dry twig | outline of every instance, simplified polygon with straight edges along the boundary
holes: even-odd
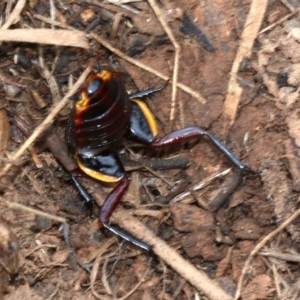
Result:
[[[300,7],[294,11],[290,13],[284,17],[268,26],[263,29],[258,33],[259,35],[265,32],[270,30],[276,26],[283,23],[285,21],[292,17],[296,14],[299,13],[300,9]]]
[[[62,217],[57,216],[47,213],[41,211],[36,209],[31,208],[27,206],[15,202],[11,202],[7,201],[5,202],[7,206],[13,209],[20,209],[36,215],[56,221],[63,223],[66,223],[66,219]]]
[[[34,131],[26,141],[19,149],[11,159],[12,163],[7,163],[4,167],[0,172],[0,177],[6,173],[10,169],[13,164],[24,152],[38,137],[53,121],[55,117],[67,103],[72,95],[77,91],[93,68],[95,64],[95,60],[91,60],[89,64],[77,81],[61,101],[55,106],[53,108],[49,114],[45,119]]]
[[[26,3],[26,0],[19,0],[14,9],[10,14],[4,25],[0,28],[1,31],[7,29],[12,25],[16,23],[20,20],[20,15]]]
[[[175,114],[175,106],[177,90],[178,74],[179,66],[180,50],[180,46],[177,42],[170,28],[164,18],[162,14],[160,9],[154,0],[148,0],[149,3],[151,7],[155,13],[157,18],[161,24],[163,28],[167,34],[174,47],[175,51],[174,66],[173,72],[172,87],[172,95],[171,102],[170,117],[171,127],[172,129],[172,124],[174,120]]]
[[[273,231],[269,234],[261,241],[260,241],[252,251],[249,256],[246,262],[242,271],[242,274],[239,280],[237,290],[235,296],[235,300],[239,299],[241,292],[244,280],[245,277],[249,268],[251,262],[254,257],[262,248],[265,244],[275,236],[282,231],[297,218],[300,216],[300,209],[299,208],[293,215],[280,225],[277,229]]]
[[[198,269],[196,267],[179,255],[177,251],[169,246],[166,242],[162,240],[143,224],[133,217],[124,209],[118,208],[114,213],[112,217],[113,221],[120,225],[124,229],[153,247],[153,252],[163,260],[185,279],[199,290],[203,291],[210,300],[232,300],[233,298],[229,295],[219,286],[214,282],[208,278],[206,274]],[[95,195],[97,199],[97,192]]]
[[[169,77],[150,67],[149,67],[142,63],[126,55],[125,53],[114,47],[108,42],[100,36],[94,33],[90,33],[91,36],[98,42],[103,46],[121,58],[145,70],[146,71],[156,75],[166,81],[170,78]],[[201,103],[204,104],[206,103],[206,99],[201,95],[187,86],[183,84],[178,82],[176,86],[196,99]]]
[[[241,62],[247,57],[250,57],[253,44],[256,38],[265,14],[266,9],[268,4],[268,0],[253,0],[251,4],[250,10],[245,23],[243,32],[242,32],[240,44],[235,60],[232,66],[228,87],[227,95],[223,107],[223,111],[224,114],[228,119],[231,126],[234,123],[243,89],[240,86],[238,80],[238,73]]]
[[[80,31],[72,30],[63,30],[41,29],[20,29],[8,30],[0,29],[0,41],[13,42],[22,42],[44,44],[64,46],[77,47],[88,49],[89,45],[86,39],[85,33]]]

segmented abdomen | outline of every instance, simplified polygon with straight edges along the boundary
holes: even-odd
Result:
[[[88,91],[89,83],[84,87],[81,94],[82,100],[75,104],[75,111],[73,129],[74,141],[77,153],[91,151],[103,148],[114,142],[123,136],[129,125],[131,110],[131,104],[124,86],[120,79],[118,74],[110,71],[105,70],[100,73],[92,75],[87,82],[91,82],[94,80],[100,80],[101,82],[99,88],[91,97],[88,97]],[[105,71],[105,76],[101,75]]]

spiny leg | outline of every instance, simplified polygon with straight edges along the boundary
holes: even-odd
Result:
[[[100,211],[99,218],[100,221],[104,226],[106,228],[117,235],[139,247],[149,252],[152,248],[147,244],[142,242],[131,235],[118,229],[119,228],[114,227],[109,224],[109,219],[115,209],[121,200],[124,194],[127,190],[129,186],[130,182],[129,178],[125,175],[118,183],[116,187],[110,192],[105,201]]]
[[[71,178],[76,188],[80,195],[83,199],[84,200],[84,204],[90,205],[91,204],[95,201],[94,200],[88,193],[78,179],[71,173]]]
[[[223,144],[211,133],[207,131],[203,128],[194,126],[196,127],[189,127],[178,130],[171,133],[159,139],[157,139],[150,143],[150,146],[154,148],[159,149],[170,146],[190,141],[192,139],[198,138],[204,135],[208,137],[213,143],[241,172],[256,173],[245,165]]]
[[[130,122],[130,127],[128,133],[129,138],[148,146],[159,149],[170,146],[190,141],[191,139],[198,138],[204,135],[208,137],[212,142],[242,173],[256,173],[244,164],[223,144],[211,133],[203,128],[197,126],[184,128],[173,132],[159,139],[156,138],[157,131],[154,118],[149,108],[138,100],[132,98],[139,96],[146,96],[159,90],[148,90],[139,95],[137,94],[131,96],[132,105],[132,112]]]
[[[107,179],[106,182],[110,179],[117,184],[106,198],[100,210],[99,216],[99,220],[103,225],[106,228],[115,234],[141,248],[147,251],[151,251],[151,247],[147,244],[137,239],[131,235],[109,224],[109,219],[129,187],[130,181],[126,175],[122,165],[117,156],[112,153],[105,154],[103,153],[95,157],[91,157],[77,156],[77,161],[81,170],[96,179]],[[77,179],[74,174],[70,173],[75,186],[83,199],[85,203],[89,204],[94,202],[93,198],[86,190],[83,186]],[[111,175],[121,175],[120,178],[106,175],[109,171],[113,170]]]
[[[89,211],[91,217],[92,213],[93,205],[94,201],[93,197],[90,196],[81,183],[76,177],[77,170],[70,172],[71,178],[78,192],[83,200],[83,206],[85,206]]]
[[[164,85],[158,88],[152,88],[142,91],[136,93],[131,95],[129,95],[129,99],[139,99],[144,98],[150,96],[155,93],[162,91],[167,85],[169,81],[168,79]]]

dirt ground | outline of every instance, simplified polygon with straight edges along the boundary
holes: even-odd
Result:
[[[267,299],[299,299],[300,234],[298,214],[300,185],[300,110],[299,106],[300,58],[300,1],[269,1],[260,30],[256,36],[250,57],[244,57],[239,66],[236,79],[242,91],[236,116],[231,123],[224,111],[233,64],[241,44],[241,38],[252,1],[200,1],[188,0],[163,1],[157,5],[180,48],[178,66],[175,60],[175,48],[148,2],[59,1],[39,1],[26,2],[15,21],[7,29],[23,29],[54,28],[98,35],[119,51],[166,76],[153,74],[120,57],[119,53],[102,45],[90,34],[86,39],[88,46],[75,45],[67,47],[54,41],[29,43],[26,38],[0,43],[0,164],[2,171],[0,179],[0,300],[30,299],[224,299],[223,292],[232,300],[238,288],[244,300]],[[76,164],[66,145],[65,131],[74,100],[67,100],[50,125],[37,132],[35,130],[51,113],[93,59],[102,66],[120,72],[129,93],[162,86],[178,67],[178,82],[198,93],[198,98],[179,86],[175,103],[171,103],[172,83],[145,100],[155,115],[161,137],[172,130],[190,126],[202,126],[214,134],[244,163],[256,173],[240,173],[205,136],[197,142],[157,153],[131,144],[120,144],[120,157],[131,178],[131,185],[120,206],[112,216],[112,222],[154,247],[151,254],[103,230],[98,220],[98,204],[90,210],[85,207],[67,172],[75,168]],[[79,178],[100,206],[112,188],[89,178]],[[22,1],[7,1],[0,4],[3,25]],[[33,132],[39,136],[16,160],[16,153]],[[207,282],[203,286],[201,274],[206,274]]]

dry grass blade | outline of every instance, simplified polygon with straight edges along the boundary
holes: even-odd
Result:
[[[39,47],[38,51],[39,55],[38,58],[41,71],[43,74],[43,76],[46,80],[51,91],[51,94],[53,101],[54,104],[58,103],[61,98],[58,84],[51,72],[49,71],[44,59],[44,47]]]
[[[178,73],[179,67],[180,47],[175,38],[170,28],[166,22],[158,6],[154,0],[148,0],[149,3],[154,12],[155,12],[156,16],[167,34],[174,47],[175,51],[174,66],[172,84],[172,94],[171,105],[170,114],[171,128],[175,115],[175,104],[177,91]]]
[[[41,211],[36,209],[33,209],[24,205],[14,202],[9,202],[7,201],[6,203],[8,207],[15,209],[21,209],[30,213],[46,218],[63,223],[66,223],[66,219],[62,217],[57,216],[47,213]]]
[[[202,189],[208,185],[214,180],[218,178],[223,178],[221,177],[225,176],[230,173],[231,169],[232,168],[229,168],[225,170],[224,171],[213,174],[202,180],[201,181],[201,182],[192,187],[191,190],[195,192],[201,189]],[[171,203],[173,203],[181,201],[186,197],[190,196],[192,194],[191,191],[186,191],[184,192],[179,194],[175,197],[172,199]]]
[[[12,25],[18,22],[20,18],[20,15],[23,9],[26,4],[26,0],[19,0],[14,9],[10,14],[4,25],[1,28],[1,30],[3,30],[7,29]]]
[[[300,263],[300,255],[298,254],[293,254],[283,253],[276,251],[272,249],[268,249],[261,251],[260,254],[261,255],[278,259],[284,261],[288,261]]]
[[[281,24],[298,13],[299,13],[300,9],[299,7],[298,9],[297,9],[284,17],[268,26],[261,30],[258,34],[261,34],[268,31],[272,29],[276,26]]]
[[[98,255],[94,263],[91,271],[90,278],[92,292],[96,299],[105,299],[107,298],[102,295],[98,294],[96,290],[95,289],[95,282],[97,277],[98,271],[100,264],[103,259],[103,255],[115,241],[114,239],[109,239],[105,244],[101,245],[99,249],[98,250]]]
[[[104,262],[102,268],[102,281],[105,291],[108,295],[112,295],[113,293],[110,287],[108,278],[107,273],[107,265],[109,261],[109,259],[107,258],[103,260],[105,261]],[[113,256],[117,253],[115,252],[112,254],[111,255]]]
[[[0,150],[6,149],[9,140],[10,134],[10,126],[9,119],[7,113],[4,109],[0,109],[0,134],[1,138],[0,143]]]
[[[38,14],[34,14],[32,17],[41,21],[47,23],[51,25],[57,26],[64,29],[74,30],[75,29],[61,22],[53,20],[44,16]]]
[[[78,47],[88,49],[89,47],[86,37],[84,32],[67,30],[38,29],[22,29],[6,30],[0,29],[0,41],[13,42],[22,42],[33,43],[54,45],[63,46]]]
[[[227,96],[223,106],[223,113],[228,119],[231,125],[233,124],[236,117],[237,112],[241,95],[243,90],[238,81],[238,73],[241,62],[247,57],[250,57],[253,45],[254,42],[258,34],[261,24],[263,20],[268,3],[268,0],[253,0],[251,4],[250,10],[246,21],[244,27],[241,37],[240,45],[234,62],[232,66],[228,88]]]
[[[124,300],[131,296],[138,288],[145,280],[146,276],[147,276],[150,270],[150,268],[147,268],[145,272],[140,280],[131,291],[129,291],[126,295],[122,297],[117,299],[118,300]]]
[[[297,218],[300,216],[300,209],[299,209],[289,218],[276,229],[266,236],[263,240],[259,242],[250,254],[246,262],[242,271],[242,274],[239,280],[237,290],[235,296],[235,300],[239,299],[241,292],[244,280],[245,277],[249,268],[251,262],[254,257],[266,243],[283,230]]]
[[[130,16],[128,17],[133,17],[136,13],[131,10],[125,9],[125,10],[118,6],[107,3],[106,4],[103,0],[102,2],[95,0],[86,0],[85,2],[89,4],[90,4],[101,7],[109,11],[111,11],[115,13],[116,14],[120,13],[124,14],[125,11],[126,13],[126,15]]]
[[[69,99],[79,88],[82,85],[86,78],[93,68],[95,64],[95,59],[91,60],[88,66],[70,90],[60,102],[55,106],[53,108],[49,114],[45,119],[34,131],[31,135],[26,141],[19,149],[11,159],[12,162],[15,162],[24,152],[37,138],[53,121],[55,117],[67,103]],[[9,163],[4,166],[4,167],[0,172],[0,176],[4,175],[11,167],[14,163]]]
[[[100,36],[94,33],[90,33],[91,36],[98,42],[106,48],[121,58],[145,70],[146,71],[156,75],[157,76],[167,81],[169,77],[150,67],[126,55],[125,53],[114,47],[107,41],[105,40]],[[179,88],[196,99],[201,103],[204,104],[206,103],[206,98],[201,95],[187,86],[181,83],[177,83],[177,87]]]
[[[210,279],[208,278],[206,274],[198,269],[192,264],[179,255],[177,251],[169,246],[166,242],[157,237],[154,233],[123,209],[119,209],[113,213],[115,214],[111,217],[119,226],[148,244],[153,248],[153,252],[185,279],[199,290],[203,291],[210,300],[234,300],[231,296],[226,293],[223,289]],[[95,196],[97,198],[96,193]]]
[[[40,245],[39,245],[35,247],[29,251],[25,254],[23,254],[24,258],[27,258],[28,257],[38,250],[42,249],[43,248],[49,248],[56,249],[57,247],[57,245],[49,244],[42,244]]]

